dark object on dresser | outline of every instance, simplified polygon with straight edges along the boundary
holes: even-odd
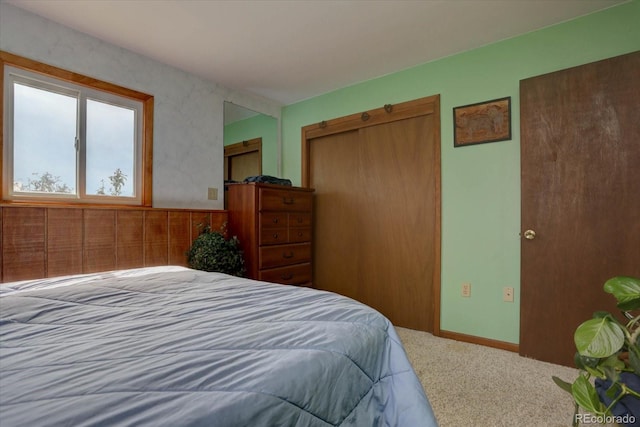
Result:
[[[267,175],[258,175],[256,176],[250,176],[245,178],[244,181],[246,183],[254,182],[259,183],[263,183],[280,185],[287,186],[292,186],[292,182],[289,179],[279,178]]]

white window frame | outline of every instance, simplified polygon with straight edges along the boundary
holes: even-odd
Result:
[[[8,200],[65,200],[89,203],[140,204],[142,191],[141,184],[141,169],[140,162],[142,155],[142,122],[143,102],[71,83],[25,70],[10,66],[4,66],[5,121],[4,150],[3,157],[4,161],[3,192]],[[33,88],[66,95],[77,99],[76,130],[76,179],[74,183],[75,192],[70,194],[56,193],[41,193],[17,191],[13,188],[14,176],[13,172],[14,164],[13,148],[14,144],[13,126],[14,122],[14,83],[29,86]],[[133,196],[94,195],[87,194],[86,181],[87,170],[86,163],[86,136],[87,100],[93,100],[133,110],[135,131],[134,144],[133,180]]]
[[[148,94],[42,63],[4,51],[0,50],[0,123],[2,128],[0,132],[0,175],[2,179],[0,204],[57,204],[62,205],[91,204],[139,207],[152,207],[153,133],[154,97]],[[89,99],[125,107],[131,104],[141,108],[135,110],[136,132],[135,163],[134,167],[135,177],[128,177],[135,181],[134,189],[135,197],[128,196],[86,195],[86,188],[82,192],[78,184],[75,188],[78,196],[55,193],[35,194],[31,192],[16,194],[13,190],[13,132],[10,128],[13,124],[13,84],[11,74],[32,80],[44,85],[45,89],[56,88],[53,92],[80,91]],[[79,129],[77,134],[82,135],[85,130]],[[81,160],[79,155],[77,163]]]

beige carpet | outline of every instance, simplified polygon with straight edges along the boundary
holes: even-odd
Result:
[[[428,333],[396,327],[411,362],[423,385],[441,427],[468,426],[476,427],[519,426],[571,426],[574,407],[570,395],[556,386],[551,377],[555,375],[567,381],[574,381],[578,370],[522,357],[515,353],[488,347],[435,337]]]

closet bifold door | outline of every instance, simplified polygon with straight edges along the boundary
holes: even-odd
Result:
[[[312,187],[316,189],[315,220],[313,233],[316,237],[314,244],[314,284],[316,288],[328,290],[360,301],[359,270],[357,261],[359,233],[357,213],[361,205],[359,176],[357,172],[359,163],[359,132],[355,130],[319,138],[310,144]]]
[[[316,190],[314,221],[314,286],[356,299],[380,311],[398,326],[433,332],[437,329],[440,261],[440,210],[439,191],[440,175],[439,104],[437,97],[431,97],[426,101],[422,99],[365,114],[331,120],[317,129],[312,126],[303,128],[303,141],[307,156],[303,158],[308,180],[305,184]],[[392,118],[391,110],[399,113]]]

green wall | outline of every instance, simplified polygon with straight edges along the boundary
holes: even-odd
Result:
[[[441,94],[442,218],[442,262],[441,329],[513,343],[519,343],[520,234],[520,185],[519,80],[633,51],[640,50],[640,0],[634,1],[555,26],[435,61],[287,106],[283,110],[283,175],[299,185],[301,170],[301,127],[322,121],[435,94]],[[512,140],[457,148],[453,148],[452,107],[459,106],[508,96],[512,98]],[[515,287],[515,303],[502,303],[502,289],[505,285]],[[471,298],[461,298],[460,292],[462,282],[472,283]]]
[[[273,117],[261,114],[252,117],[232,123],[224,127],[224,146],[251,139],[262,137],[262,174],[276,176],[278,166],[277,162],[278,150],[277,146],[278,132],[278,121]]]

